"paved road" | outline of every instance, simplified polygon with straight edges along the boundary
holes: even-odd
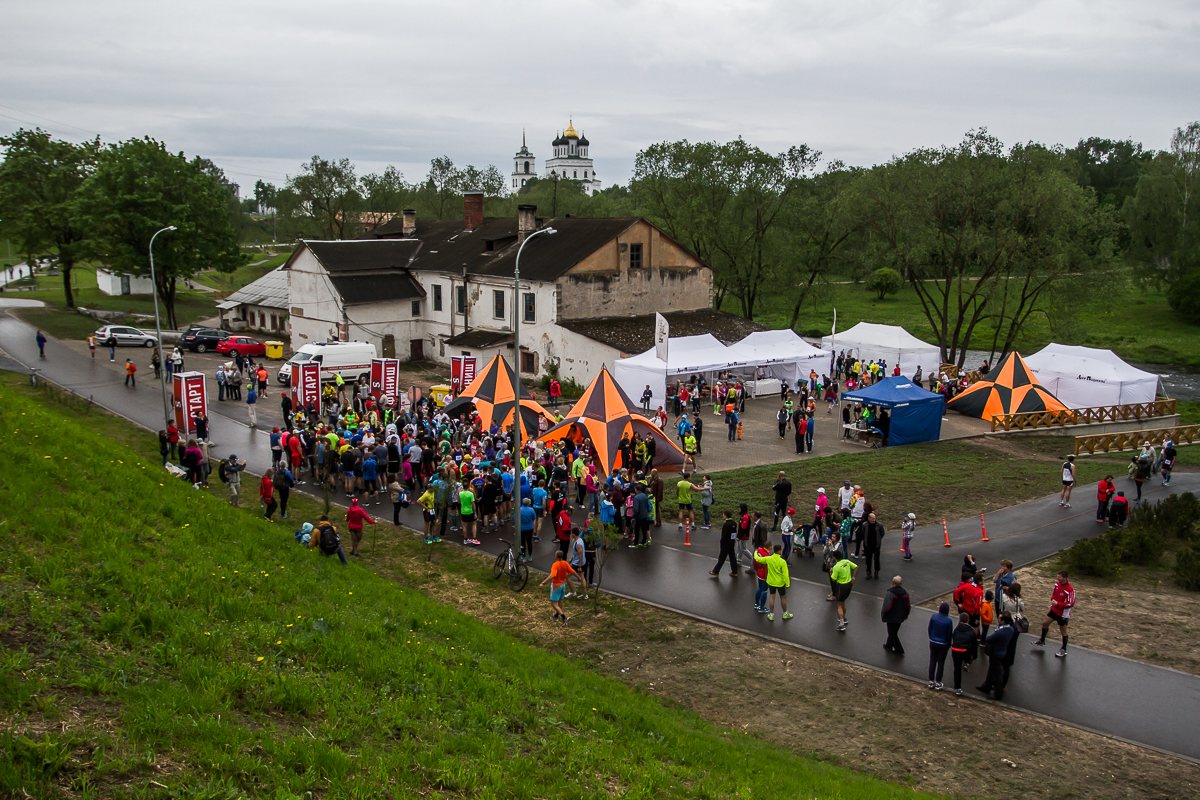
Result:
[[[834,604],[824,601],[829,589],[817,559],[793,561],[790,608],[797,616],[792,620],[770,622],[752,610],[753,580],[709,577],[716,551],[715,531],[699,531],[688,547],[673,524],[654,531],[654,546],[644,550],[618,549],[604,570],[607,589],[682,613],[922,682],[926,681],[928,610],[916,609],[900,633],[908,655],[902,658],[882,650],[884,631],[877,614],[887,581],[859,581],[848,605],[849,631],[836,633]],[[1005,704],[1192,759],[1200,759],[1200,737],[1195,736],[1195,720],[1200,718],[1200,677],[1071,646],[1068,659],[1055,659],[1052,646],[1039,651],[1023,636]],[[991,569],[1005,556],[1020,564],[1042,558],[1099,528],[1091,514],[1094,486],[1079,487],[1076,508],[1061,510],[1052,496],[991,514],[986,518],[990,542],[980,543],[977,519],[950,525],[951,548],[942,548],[940,524],[917,530],[914,562],[901,563],[894,535],[885,540],[883,575],[902,573],[909,591],[917,601],[949,591],[955,584],[963,554],[970,552]],[[162,404],[151,380],[135,390],[125,388],[104,357],[94,362],[53,341],[47,347],[48,358],[39,362],[31,327],[0,313],[0,349],[20,363],[35,364],[52,380],[93,398],[102,406],[154,429],[161,427]],[[266,433],[243,425],[243,409],[213,403],[212,426],[217,453],[238,452],[256,473],[270,465]],[[1200,474],[1178,474],[1171,489],[1200,491]],[[551,536],[542,538],[534,565],[545,570],[552,559]],[[420,529],[415,507],[402,514],[403,524]],[[978,669],[964,680],[968,696],[981,678]],[[1043,598],[1027,598],[1035,625]],[[498,552],[497,535],[485,535],[485,551]],[[1156,486],[1147,493],[1151,499],[1163,496],[1167,490]],[[387,504],[369,510],[391,511]]]

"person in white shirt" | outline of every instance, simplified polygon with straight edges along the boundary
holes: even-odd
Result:
[[[795,529],[793,518],[795,512],[795,508],[788,508],[780,524],[780,529],[783,549],[781,555],[786,562],[789,558],[793,543],[793,536]]]
[[[843,487],[838,490],[839,508],[840,512],[844,515],[849,511],[852,498],[854,494],[854,490],[851,484],[850,480],[845,480]]]

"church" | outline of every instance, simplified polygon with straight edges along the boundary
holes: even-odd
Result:
[[[532,178],[570,180],[580,183],[584,192],[589,195],[600,189],[601,183],[596,177],[593,161],[589,156],[589,140],[574,129],[572,119],[567,129],[552,141],[553,155],[546,161],[544,173],[538,176],[535,156],[526,146],[524,134],[521,148],[515,154],[511,188],[516,192]]]

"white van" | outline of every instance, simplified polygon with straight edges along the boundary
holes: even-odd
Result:
[[[335,374],[341,374],[345,381],[352,382],[360,379],[369,380],[372,359],[377,357],[375,345],[364,342],[321,342],[307,344],[303,346],[286,362],[279,369],[277,375],[278,382],[283,385],[290,385],[290,375],[293,364],[313,360],[321,363],[321,382],[333,382]]]

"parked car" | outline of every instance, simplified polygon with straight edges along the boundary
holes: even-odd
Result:
[[[110,337],[115,338],[117,346],[131,346],[154,347],[157,342],[155,336],[133,327],[117,325],[107,325],[100,328],[93,334],[99,346],[104,346]]]
[[[264,343],[251,337],[238,335],[233,335],[217,343],[216,350],[220,353],[235,357],[240,355],[265,356],[266,348]]]
[[[203,353],[210,349],[216,348],[220,342],[229,338],[230,334],[220,329],[204,328],[189,328],[181,338],[181,346],[198,353]]]

